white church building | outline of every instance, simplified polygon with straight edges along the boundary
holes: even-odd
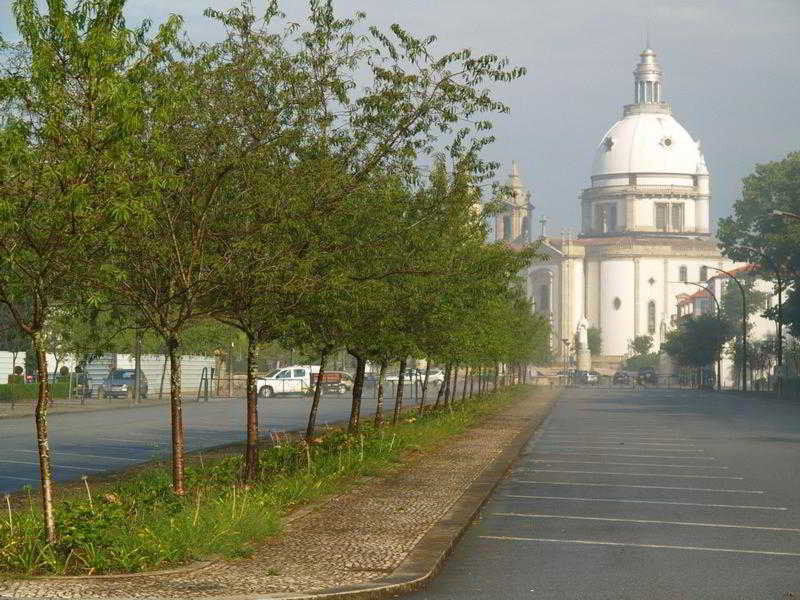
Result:
[[[556,357],[571,352],[577,325],[583,316],[591,326],[601,329],[601,360],[610,366],[623,359],[634,336],[652,335],[656,351],[668,330],[674,324],[679,300],[698,291],[698,285],[716,274],[710,267],[726,269],[735,265],[722,257],[710,232],[711,179],[699,142],[673,117],[671,107],[665,100],[663,73],[653,50],[646,48],[634,70],[633,103],[624,106],[622,116],[600,140],[594,155],[589,186],[580,193],[581,213],[580,234],[546,237],[542,218],[543,251],[548,258],[531,266],[527,284],[537,312],[546,314],[552,325],[551,347]],[[513,191],[508,211],[495,218],[494,237],[514,243],[534,238],[529,217],[530,207],[515,166],[509,184]]]

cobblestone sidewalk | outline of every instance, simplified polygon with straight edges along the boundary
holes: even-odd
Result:
[[[378,586],[394,571],[431,528],[442,519],[476,479],[522,432],[530,429],[531,422],[540,423],[550,411],[555,395],[552,390],[543,390],[527,399],[520,401],[455,439],[445,447],[426,453],[389,477],[368,480],[346,493],[330,498],[313,510],[296,515],[278,536],[267,543],[250,558],[237,561],[211,563],[195,569],[145,575],[86,578],[60,578],[0,581],[0,598],[135,599],[190,599],[299,598],[306,594],[368,583]]]

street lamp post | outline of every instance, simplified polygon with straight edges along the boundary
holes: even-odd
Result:
[[[719,318],[721,314],[721,310],[719,302],[715,295],[709,287],[693,282],[669,282],[672,283],[687,284],[696,286],[709,293],[713,300],[716,308],[716,314]],[[721,361],[718,357],[717,362],[717,377],[716,375],[717,390],[721,391]]]
[[[743,353],[742,376],[742,391],[747,392],[747,306],[745,289],[739,280],[729,272],[712,266],[706,266],[708,268],[721,273],[733,280],[739,288],[742,298],[742,339]]]

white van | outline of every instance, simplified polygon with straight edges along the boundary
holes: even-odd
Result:
[[[319,365],[293,365],[273,370],[262,377],[256,377],[256,389],[261,397],[266,398],[283,394],[306,394],[313,390],[312,385],[312,374],[319,373]]]

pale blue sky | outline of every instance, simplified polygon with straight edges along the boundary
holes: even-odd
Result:
[[[755,163],[778,159],[800,148],[800,78],[797,71],[800,52],[800,0],[493,0],[338,0],[334,4],[342,15],[364,9],[371,21],[384,26],[397,21],[415,34],[437,34],[441,52],[463,47],[508,56],[514,63],[528,68],[528,76],[498,89],[499,97],[511,105],[513,113],[495,119],[498,142],[486,152],[488,157],[504,163],[504,176],[512,159],[518,160],[525,184],[533,191],[537,221],[542,212],[549,217],[551,234],[566,227],[578,230],[579,192],[588,185],[593,151],[607,129],[620,117],[622,105],[631,102],[633,69],[644,42],[646,24],[650,20],[651,42],[665,71],[665,91],[675,116],[702,145],[712,176],[712,222],[727,214],[740,191],[742,177],[751,172]],[[158,22],[171,12],[182,13],[192,39],[213,39],[220,34],[201,14],[206,5],[221,9],[237,4],[236,0],[127,0],[131,24],[147,16]],[[14,37],[9,0],[0,0],[0,33]],[[301,0],[285,0],[282,8],[295,20],[301,20],[306,4]]]

